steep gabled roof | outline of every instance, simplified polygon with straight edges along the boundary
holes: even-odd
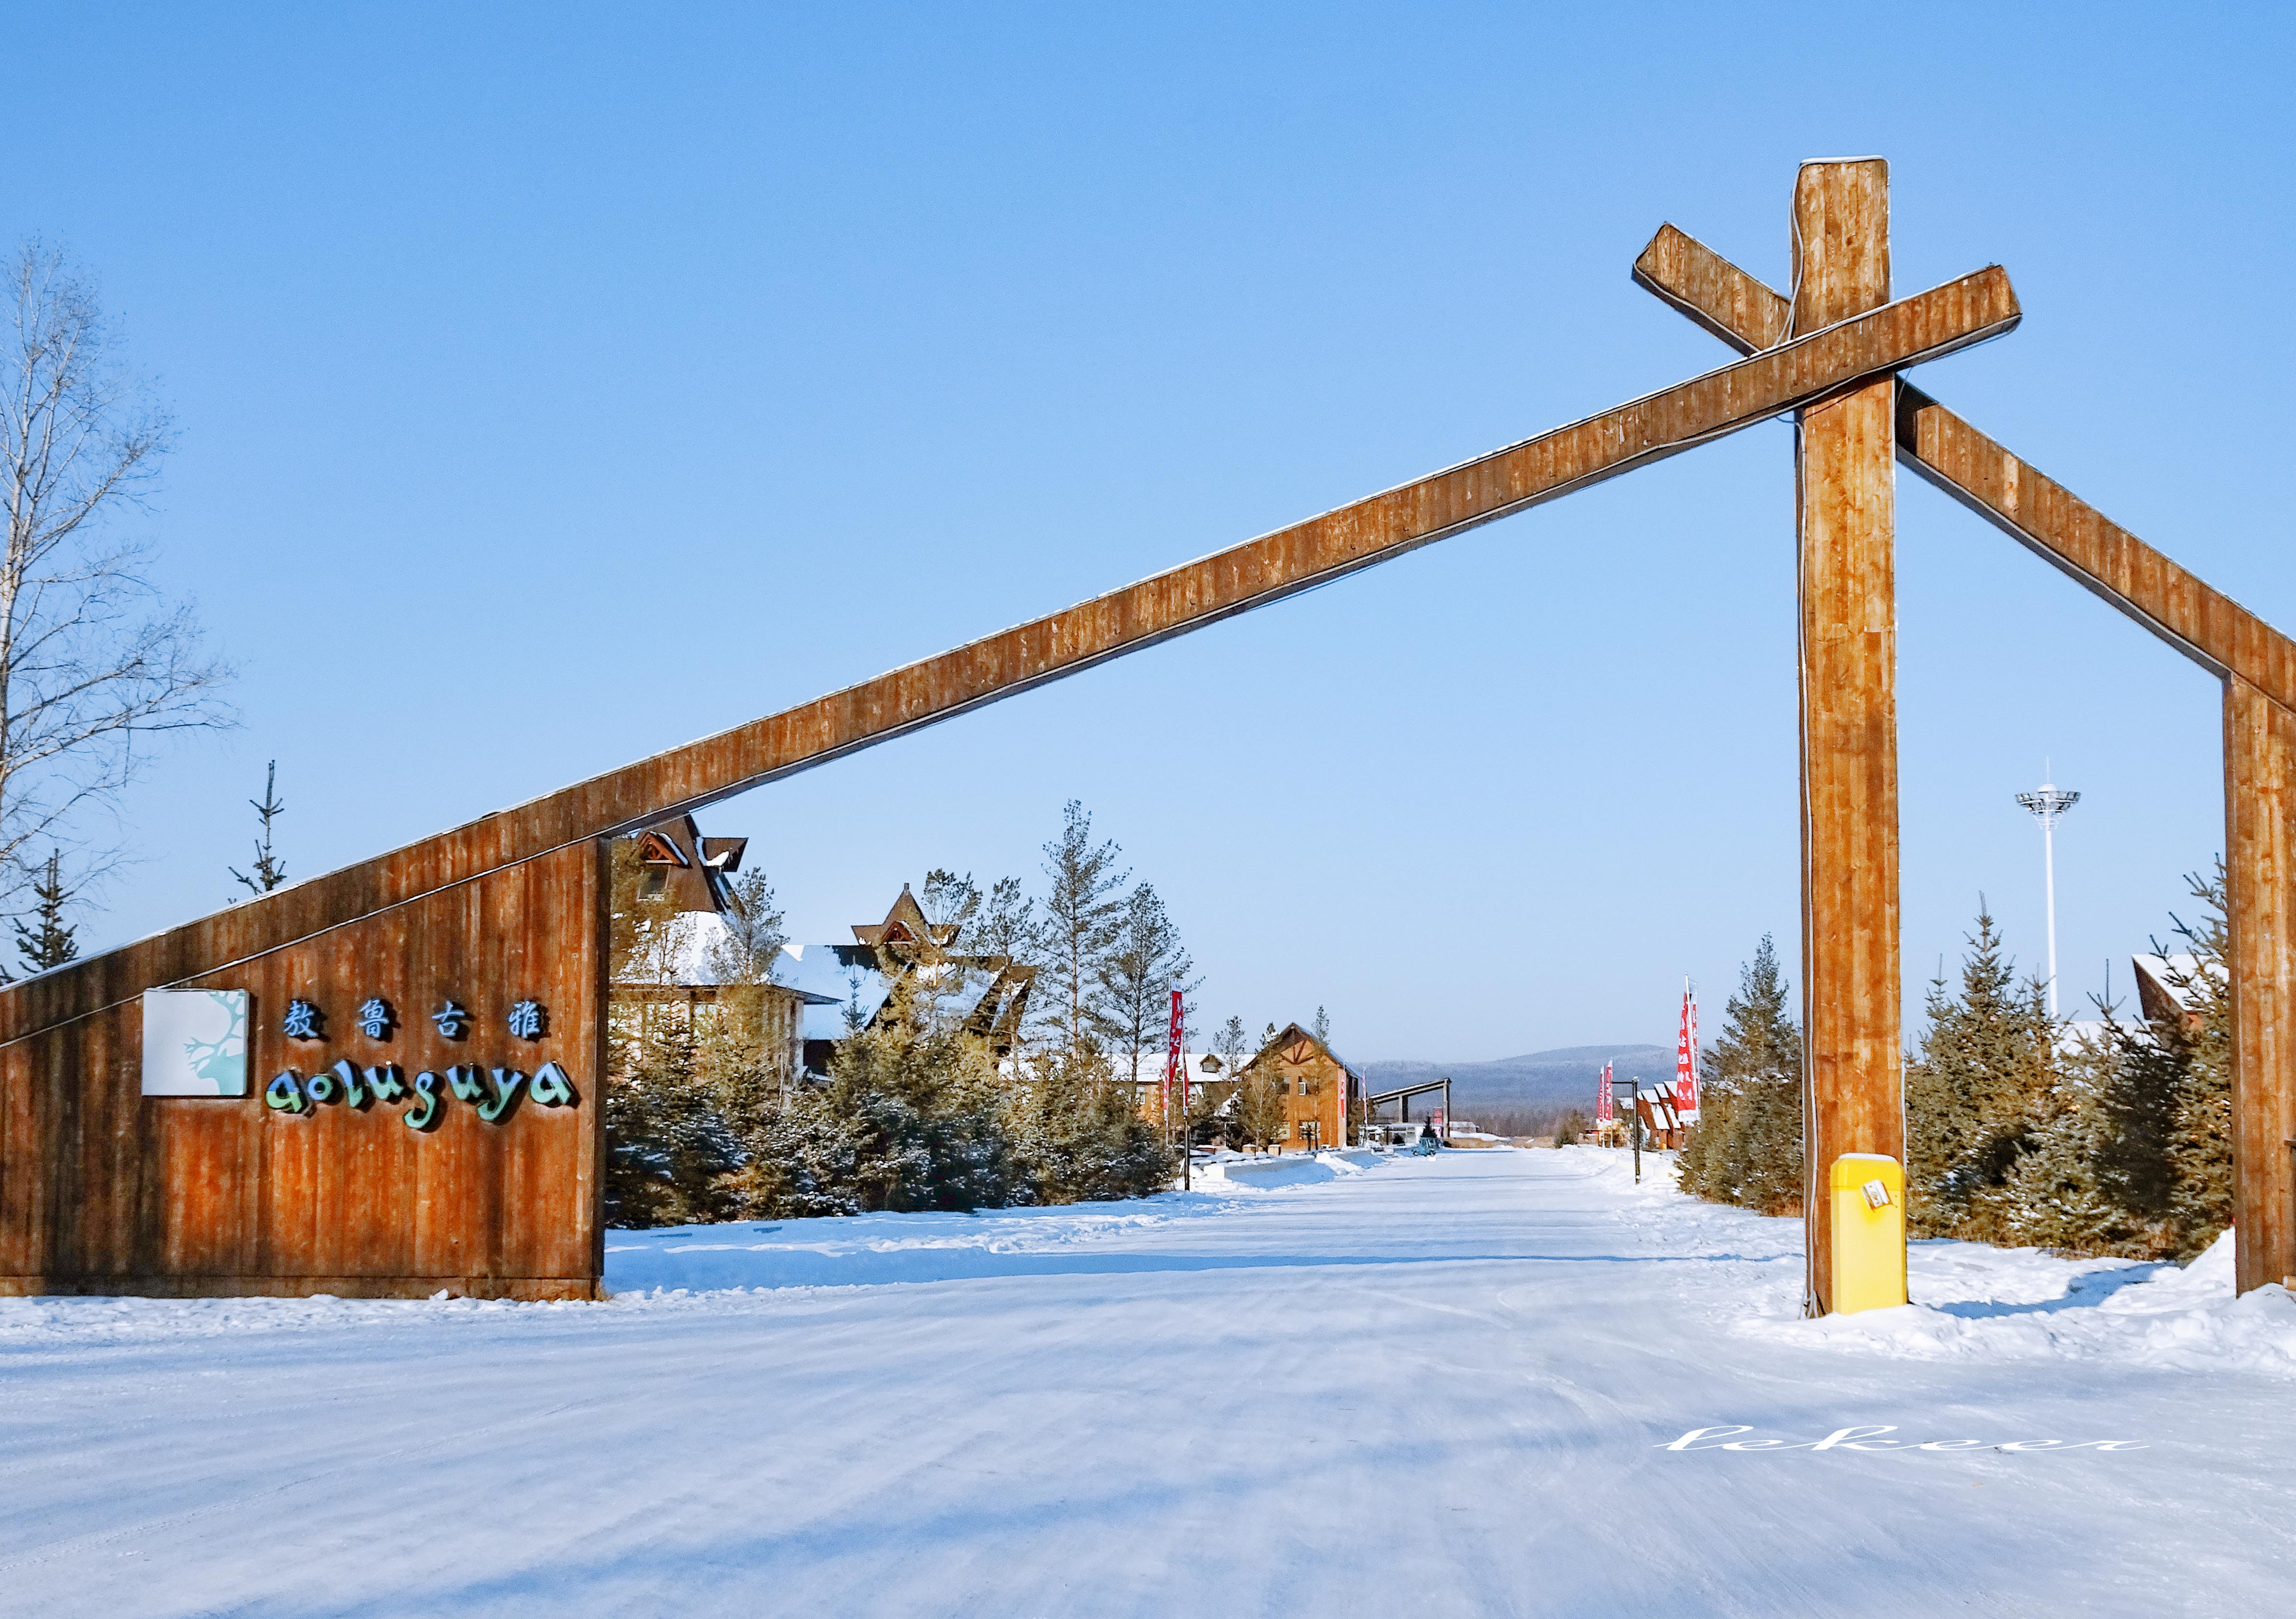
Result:
[[[905,884],[882,923],[851,926],[857,942],[867,945],[914,943],[928,940],[941,948],[952,944],[960,930],[957,924],[931,925],[926,917],[908,884]]]
[[[1351,1079],[1362,1081],[1362,1073],[1339,1056],[1326,1043],[1297,1022],[1292,1022],[1283,1030],[1243,1066],[1247,1072],[1275,1053],[1285,1054],[1283,1060],[1299,1061],[1303,1058],[1289,1056],[1290,1048],[1302,1041],[1336,1064]]]

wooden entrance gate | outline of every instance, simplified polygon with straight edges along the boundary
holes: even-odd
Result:
[[[0,1292],[429,1294],[590,1297],[600,1286],[607,888],[602,842],[1367,567],[1781,415],[1796,415],[1800,587],[1803,933],[1808,1156],[1814,1171],[1844,1151],[1902,1155],[1891,461],[1901,459],[2225,678],[2228,867],[2231,875],[2240,1286],[2296,1271],[2289,1217],[2296,948],[2290,939],[2296,773],[2296,646],[1898,380],[1898,371],[2013,330],[2020,309],[1998,266],[1892,302],[1884,163],[1859,159],[1804,165],[1792,200],[1792,295],[1781,297],[1669,226],[1636,261],[1636,277],[1742,354],[1702,376],[823,698],[603,775],[430,839],[0,990]],[[246,993],[246,1096],[142,1095],[145,992],[186,987]],[[1809,1301],[1829,1307],[1824,1198],[1810,1196]]]

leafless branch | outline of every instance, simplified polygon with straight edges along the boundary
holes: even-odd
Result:
[[[201,631],[188,607],[165,605],[144,571],[147,549],[108,532],[113,522],[145,505],[175,427],[145,383],[123,366],[92,289],[62,254],[32,242],[19,251],[10,279],[12,330],[0,338],[0,481],[4,481],[7,535],[0,557],[0,911],[18,909],[38,874],[33,846],[74,850],[84,889],[90,850],[83,824],[88,813],[113,803],[144,763],[135,738],[234,723],[220,691],[232,671],[201,650]]]

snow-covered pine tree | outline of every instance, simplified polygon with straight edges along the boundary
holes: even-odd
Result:
[[[701,1070],[699,1042],[689,1018],[676,1016],[655,1020],[635,1043],[636,1059],[629,1072],[608,1076],[604,1112],[608,1145],[604,1195],[609,1224],[628,1228],[717,1220],[732,1217],[734,1200],[725,1179],[742,1162],[742,1143],[720,1110]]]
[[[2165,1189],[2163,1134],[2155,1122],[2172,1098],[2167,1085],[2154,1089],[2143,1076],[2155,1053],[2140,1030],[2130,1030],[2108,1006],[2102,1033],[2084,1037],[2055,1055],[2058,1081],[2049,1111],[2036,1122],[2029,1145],[2008,1172],[2006,1241],[2068,1252],[2159,1258],[2163,1253]]]
[[[1033,1084],[1008,1088],[1004,1099],[1005,1125],[1031,1201],[1048,1204],[1145,1196],[1168,1188],[1178,1171],[1179,1158],[1159,1128],[1142,1117],[1132,1102],[1131,1087],[1119,1081],[1106,1058],[1089,1041],[1077,1056],[1058,1051],[1048,1053]]]
[[[911,981],[897,979],[889,1012],[839,1043],[826,1086],[802,1089],[767,1113],[748,1138],[746,1161],[725,1183],[744,1214],[753,1218],[791,1218],[883,1211],[962,1210],[1029,1201],[1004,1111],[1013,1092],[1031,1093],[1037,1087],[1006,1087],[997,1081],[994,1057],[980,1037],[939,1020],[920,1005]]]

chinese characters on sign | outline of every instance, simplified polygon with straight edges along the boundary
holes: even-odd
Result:
[[[282,1032],[289,1038],[306,1040],[324,1039],[325,1013],[315,1001],[302,998],[291,999],[283,1018]],[[354,1021],[366,1039],[387,1040],[398,1021],[392,1005],[384,998],[370,996],[358,1006]],[[529,999],[517,1001],[507,1015],[507,1026],[513,1035],[529,1040],[542,1038],[547,1031],[547,1012],[540,1002]],[[471,1015],[451,997],[430,1016],[440,1035],[447,1040],[463,1040],[472,1023]]]

